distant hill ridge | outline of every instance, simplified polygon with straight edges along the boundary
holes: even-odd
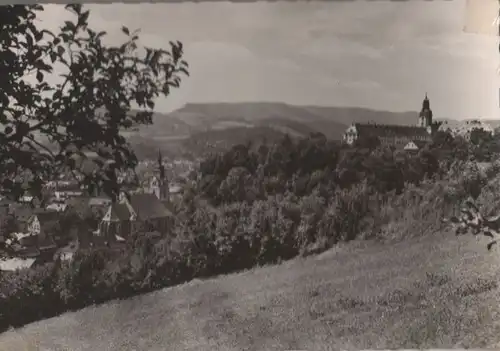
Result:
[[[189,103],[178,109],[169,113],[154,113],[152,126],[144,126],[132,134],[129,139],[136,148],[140,148],[145,155],[153,154],[160,147],[165,153],[186,151],[197,153],[205,150],[207,145],[225,148],[237,143],[244,143],[248,141],[265,139],[272,141],[286,133],[295,137],[306,136],[313,132],[320,132],[330,139],[340,141],[346,128],[354,122],[400,125],[416,125],[418,118],[418,111],[395,112],[374,110],[366,108],[350,107],[304,106],[293,105],[277,102],[247,102],[227,103]],[[456,126],[467,122],[454,120],[450,118],[435,118],[439,120],[448,121],[450,126]],[[495,120],[486,121],[494,128],[500,125],[500,121]]]
[[[270,102],[244,102],[240,103],[190,103],[170,113],[154,113],[154,125],[141,129],[141,133],[145,133],[151,136],[163,137],[173,135],[184,135],[188,136],[198,132],[238,127],[266,127],[287,132],[295,132],[302,134],[318,131],[333,139],[340,139],[347,126],[354,122],[368,123],[412,125],[416,123],[418,112],[398,112],[378,111],[365,108],[345,107],[301,106]]]

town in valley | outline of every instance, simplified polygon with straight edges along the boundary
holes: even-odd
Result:
[[[2,226],[0,238],[0,270],[8,271],[35,266],[51,262],[55,259],[70,260],[76,251],[101,245],[115,247],[121,246],[131,231],[130,222],[134,223],[133,231],[160,232],[165,230],[172,221],[175,204],[181,194],[184,185],[189,182],[189,175],[195,165],[194,161],[184,160],[167,161],[158,151],[158,159],[140,161],[135,174],[124,174],[119,177],[122,191],[120,198],[113,202],[110,197],[103,193],[88,193],[71,172],[60,175],[59,179],[48,181],[44,187],[42,200],[27,192],[16,201],[5,197],[0,200]],[[85,167],[92,167],[92,163],[89,159]]]
[[[158,150],[156,159],[141,159],[135,171],[121,174],[118,178],[121,185],[121,195],[114,201],[104,193],[88,192],[71,172],[60,175],[58,179],[47,181],[44,187],[42,200],[27,192],[17,200],[5,198],[0,200],[0,218],[2,225],[0,229],[0,270],[8,271],[42,265],[57,259],[70,260],[77,251],[102,246],[120,248],[133,233],[144,233],[150,235],[166,233],[175,222],[176,210],[180,205],[184,191],[196,177],[196,170],[203,158],[191,155],[187,158],[167,158]],[[353,122],[343,133],[340,142],[347,148],[356,146],[359,142],[375,137],[381,147],[387,147],[415,156],[431,143],[437,132],[445,132],[468,141],[475,130],[494,136],[496,130],[486,120],[474,119],[452,125],[450,121],[434,119],[429,97],[425,94],[419,113],[415,113],[414,124],[388,124],[372,122]],[[209,151],[216,147],[208,141],[202,148]],[[92,167],[92,158],[82,163],[82,167]],[[224,144],[225,140],[215,141]]]

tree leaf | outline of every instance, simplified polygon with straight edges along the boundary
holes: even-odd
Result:
[[[36,41],[39,41],[43,39],[43,36],[44,32],[42,31],[35,31],[34,36]]]
[[[40,84],[43,80],[44,76],[42,72],[41,71],[37,71],[36,78]]]
[[[124,26],[123,25],[121,29],[122,31],[122,32],[126,34],[128,37],[130,34],[130,32],[128,28]]]
[[[78,23],[79,25],[83,25],[87,23],[89,16],[90,12],[88,11],[84,11],[86,12],[81,13],[80,18],[79,16]]]
[[[488,230],[483,230],[483,235],[489,237],[494,238],[494,237],[493,233]]]
[[[57,51],[60,57],[61,56],[64,54],[65,50],[66,49],[62,46],[58,46]]]
[[[70,21],[66,21],[64,22],[65,24],[65,28],[64,26],[63,30],[68,30],[72,32],[76,30],[76,27],[74,23]]]
[[[50,52],[49,56],[50,55],[51,62],[54,63],[57,59],[57,54],[54,52]]]

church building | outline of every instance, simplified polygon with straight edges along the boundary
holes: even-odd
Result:
[[[430,107],[430,102],[426,94],[422,104],[422,108],[419,114],[417,124],[413,126],[401,125],[389,125],[370,123],[353,123],[345,132],[343,138],[343,142],[349,145],[354,145],[356,141],[360,138],[368,136],[374,136],[378,138],[382,146],[391,146],[400,149],[415,151],[415,148],[420,149],[426,144],[432,142],[432,135],[438,130],[441,123],[433,121],[433,113]]]
[[[126,193],[122,193],[117,201],[111,204],[108,208],[99,226],[99,236],[106,242],[122,241],[134,233],[142,233],[155,232],[164,233],[170,229],[172,225],[174,216],[169,207],[169,186],[162,160],[161,153],[159,153],[158,160],[158,168],[155,175],[151,179],[147,188],[143,191]]]

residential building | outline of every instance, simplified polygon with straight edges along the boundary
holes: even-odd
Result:
[[[45,234],[47,230],[51,230],[53,225],[58,223],[60,215],[57,211],[45,210],[41,210],[39,211],[35,211],[29,218],[27,222],[27,232],[34,234],[40,235],[41,234]]]
[[[35,258],[24,258],[14,257],[12,258],[0,258],[0,271],[15,271],[20,269],[24,269],[32,267],[33,263],[35,262]]]
[[[418,153],[421,149],[425,147],[426,143],[425,141],[417,140],[412,140],[403,148],[404,150],[410,153]]]
[[[495,136],[495,130],[490,124],[485,121],[479,120],[467,120],[465,121],[448,121],[443,124],[441,130],[446,131],[453,135],[454,137],[461,136],[466,140],[470,140],[471,135],[474,130],[482,130]]]
[[[55,201],[45,206],[46,210],[60,212],[65,212],[68,206],[66,203],[59,201]]]
[[[33,236],[37,236],[37,243],[38,249],[42,251],[50,249],[55,249],[56,247],[54,240],[55,231],[57,231],[59,224],[60,214],[56,211],[49,211],[37,211],[31,215],[27,222],[27,232]]]
[[[37,198],[33,196],[28,193],[26,193],[18,199],[19,204],[20,203],[29,205],[33,207],[39,207],[40,205],[40,200]]]

